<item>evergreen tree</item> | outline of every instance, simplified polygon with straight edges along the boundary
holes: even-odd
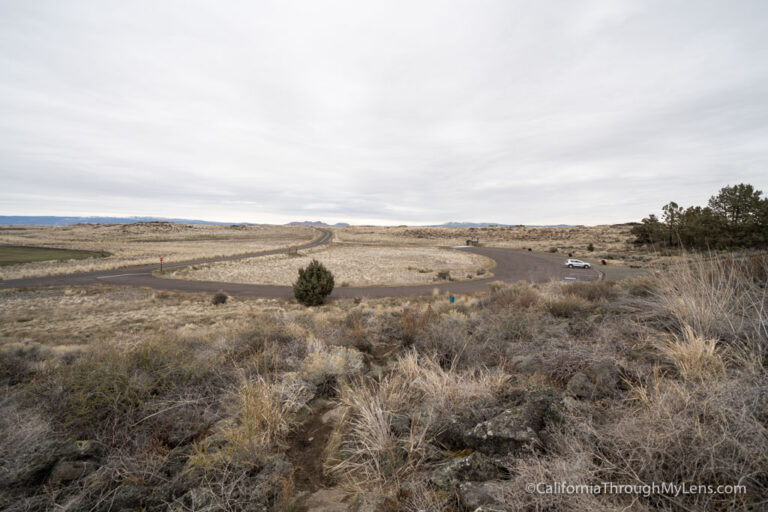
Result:
[[[331,293],[334,287],[334,278],[331,272],[317,260],[313,259],[305,268],[299,269],[297,281],[293,284],[294,296],[300,303],[306,306],[314,306],[322,304],[327,296]]]

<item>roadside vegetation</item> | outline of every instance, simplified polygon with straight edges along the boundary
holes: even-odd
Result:
[[[7,510],[330,510],[373,511],[406,510],[639,511],[760,510],[768,500],[768,321],[765,286],[768,260],[764,255],[725,261],[691,255],[683,266],[616,283],[491,284],[488,292],[449,301],[445,297],[335,301],[310,309],[283,301],[230,299],[213,304],[211,296],[100,287],[0,293],[0,508]],[[742,494],[630,495],[549,494],[525,492],[528,483],[643,484],[655,482],[745,486]]]
[[[82,259],[63,261],[52,261],[60,258],[45,258],[48,261],[24,259],[0,268],[0,278],[9,279],[112,269],[133,265],[158,263],[161,256],[165,258],[166,263],[247,253],[296,246],[309,241],[318,236],[318,231],[309,227],[296,226],[242,225],[190,225],[165,222],[138,222],[130,224],[81,224],[66,226],[0,226],[0,244],[22,246],[30,251],[51,247],[88,253],[71,253],[80,255],[88,254]]]
[[[431,247],[386,246],[335,244],[290,254],[281,254],[186,267],[174,271],[168,277],[184,279],[289,286],[294,282],[298,269],[303,268],[315,259],[321,262],[336,276],[339,283],[345,282],[349,286],[428,284],[440,279],[441,273],[450,273],[460,280],[467,280],[487,275],[494,263],[488,258],[467,252]]]
[[[77,259],[106,257],[106,253],[98,252],[75,250],[39,247],[15,246],[11,245],[0,245],[0,266],[16,265],[33,262],[52,261],[61,261]]]
[[[652,214],[643,219],[641,224],[632,228],[631,232],[636,238],[634,243],[659,249],[679,247],[709,251],[719,249],[747,249],[768,247],[768,198],[762,197],[762,192],[747,184],[723,187],[717,195],[710,197],[707,207],[693,206],[685,208],[673,201],[664,206],[662,220]]]

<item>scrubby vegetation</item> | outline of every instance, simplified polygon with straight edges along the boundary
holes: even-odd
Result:
[[[721,260],[691,257],[667,272],[615,283],[492,284],[487,293],[458,298],[452,305],[443,296],[412,300],[335,301],[309,310],[282,302],[230,300],[213,309],[209,296],[201,297],[197,315],[227,316],[228,311],[251,311],[239,321],[207,329],[168,328],[165,315],[150,328],[123,336],[124,323],[91,339],[87,351],[55,351],[60,340],[8,341],[0,349],[3,388],[0,403],[0,508],[11,510],[366,510],[516,510],[531,511],[760,510],[768,500],[768,320],[765,285],[768,258]],[[633,484],[744,485],[744,493],[564,494],[526,491],[529,484]],[[190,298],[153,300],[156,308],[196,307]],[[0,299],[9,302],[20,295],[50,292],[6,292]],[[88,296],[61,296],[85,306]]]
[[[762,198],[762,191],[754,189],[751,185],[740,184],[722,188],[717,195],[711,197],[706,207],[695,206],[684,208],[673,201],[663,207],[663,216],[660,221],[654,213],[643,219],[641,224],[633,227],[631,231],[636,238],[634,244],[652,246],[659,248],[682,246],[689,249],[702,249],[706,250],[740,248],[760,248],[768,246],[768,198]]]
[[[228,299],[228,295],[226,293],[222,292],[218,292],[213,295],[211,301],[213,305],[218,305],[226,303]]]
[[[298,270],[298,279],[293,285],[294,296],[300,303],[306,306],[316,306],[322,304],[327,296],[330,295],[334,287],[334,278],[332,273],[321,263],[314,258],[307,266]]]

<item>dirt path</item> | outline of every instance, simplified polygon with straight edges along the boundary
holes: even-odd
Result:
[[[430,295],[436,290],[440,293],[468,294],[486,290],[489,283],[496,280],[511,282],[523,280],[531,282],[543,282],[571,277],[577,280],[590,281],[598,280],[600,275],[596,270],[572,269],[564,268],[562,256],[502,248],[470,247],[456,250],[465,250],[491,258],[496,264],[491,278],[455,283],[439,283],[423,285],[356,287],[335,288],[331,298],[422,296]],[[159,270],[159,265],[146,265],[115,270],[0,281],[0,288],[28,288],[33,287],[91,285],[98,283],[152,288],[158,290],[204,292],[222,291],[230,295],[273,298],[293,298],[293,292],[291,286],[258,285],[204,281],[196,281],[159,278],[153,275],[153,271]],[[263,252],[166,264],[167,269],[213,262],[283,253],[287,249],[278,249]],[[329,244],[333,236],[330,230],[318,228],[321,234],[317,239],[296,248],[303,249]]]
[[[297,491],[307,491],[311,493],[325,486],[326,484],[323,471],[324,452],[333,428],[331,423],[323,423],[322,416],[332,408],[328,405],[312,409],[309,417],[296,428],[288,440],[290,447],[286,453],[294,469],[294,484]]]

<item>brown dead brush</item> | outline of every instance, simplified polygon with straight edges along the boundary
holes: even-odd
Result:
[[[580,297],[591,302],[598,302],[602,300],[609,299],[616,295],[616,290],[615,283],[609,281],[587,282],[577,282],[561,284],[560,290],[563,295]]]
[[[715,377],[725,375],[725,366],[721,358],[717,340],[704,338],[695,334],[690,326],[685,325],[680,336],[674,335],[663,342],[658,343],[658,347],[663,357],[673,365],[684,379],[695,380],[703,382]]]
[[[729,349],[737,351],[745,358],[757,364],[764,364],[768,350],[768,289],[760,279],[768,270],[768,260],[732,259],[727,264],[701,255],[688,255],[683,263],[671,267],[665,272],[656,272],[655,277],[655,290],[649,299],[651,307],[667,325],[672,332],[682,332],[688,325],[698,338],[722,340]]]

